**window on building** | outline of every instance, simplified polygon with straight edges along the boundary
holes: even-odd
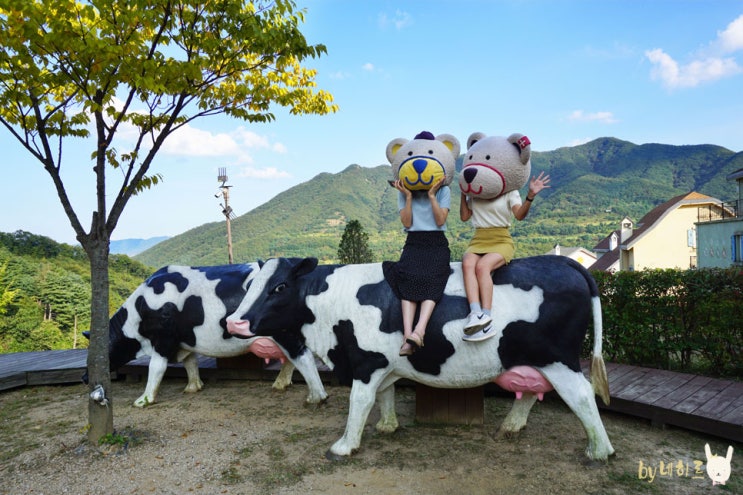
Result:
[[[731,235],[731,259],[733,263],[743,263],[743,232],[739,232]]]

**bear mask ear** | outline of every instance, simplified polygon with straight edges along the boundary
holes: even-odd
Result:
[[[460,144],[457,138],[450,134],[441,134],[436,136],[436,140],[441,142],[450,150],[452,154],[455,158],[459,156],[460,152]]]
[[[515,133],[510,135],[507,139],[507,141],[514,145],[519,149],[520,155],[520,160],[523,165],[525,165],[529,162],[530,158],[531,148],[531,143],[528,137],[519,133]]]
[[[477,142],[486,137],[485,133],[479,132],[474,132],[468,137],[467,142],[467,148],[468,150]]]
[[[401,147],[405,145],[409,140],[402,138],[396,138],[391,141],[387,146],[386,151],[386,156],[391,165],[394,161],[394,158],[397,153]]]

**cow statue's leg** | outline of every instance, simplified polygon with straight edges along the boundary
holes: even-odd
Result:
[[[320,404],[325,402],[328,396],[318,372],[314,356],[310,350],[306,349],[291,362],[302,375],[306,382],[309,390],[309,394],[305,404]]]
[[[185,393],[194,393],[200,391],[204,385],[203,381],[200,379],[197,355],[192,352],[183,350],[179,352],[178,361],[182,361],[185,370],[187,374],[188,383],[184,390]]]
[[[273,389],[283,391],[288,387],[292,385],[293,373],[296,367],[289,361],[283,361],[280,371],[275,380],[272,386]],[[309,398],[307,400],[309,403]]]
[[[143,394],[133,402],[136,407],[144,407],[155,402],[157,393],[163,377],[167,368],[168,362],[166,358],[153,351],[150,360],[148,371],[148,378],[145,390]]]
[[[376,425],[376,430],[383,433],[392,433],[396,431],[399,425],[396,415],[395,406],[395,388],[394,383],[384,387],[384,383],[377,392],[376,396],[380,409],[380,419]]]
[[[346,427],[343,436],[333,444],[326,454],[326,458],[333,460],[341,460],[346,458],[358,449],[366,421],[375,401],[377,391],[384,376],[379,372],[374,372],[368,384],[358,380],[353,381],[349,398],[349,409]],[[390,392],[383,391],[383,395]]]
[[[496,435],[507,437],[517,433],[526,426],[528,417],[531,410],[537,399],[537,394],[531,393],[524,393],[520,399],[515,399],[511,409],[501,424]]]
[[[551,383],[556,391],[567,405],[580,419],[588,437],[588,446],[585,452],[588,458],[594,460],[607,460],[614,452],[613,448],[600,418],[593,388],[581,371],[572,371],[562,363],[555,363],[539,369]]]

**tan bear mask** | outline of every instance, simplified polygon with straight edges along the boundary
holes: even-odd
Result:
[[[488,137],[478,132],[471,135],[467,141],[467,152],[464,157],[462,171],[459,178],[459,185],[462,192],[471,197],[485,199],[492,199],[511,191],[520,189],[528,182],[531,172],[530,156],[531,152],[530,140],[522,134],[511,134],[508,138],[497,136]]]
[[[434,137],[432,133],[426,131],[419,133],[412,141],[402,138],[396,138],[387,145],[386,154],[388,160],[392,166],[392,175],[395,180],[401,180],[404,186],[410,190],[427,190],[441,178],[445,177],[444,185],[448,185],[452,182],[455,171],[455,163],[460,151],[460,143],[455,137],[449,134],[444,134]]]

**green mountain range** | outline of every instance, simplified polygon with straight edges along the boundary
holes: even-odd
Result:
[[[545,253],[556,245],[591,248],[614,229],[625,215],[637,221],[654,207],[679,194],[695,191],[726,201],[737,199],[736,183],[726,180],[727,175],[743,167],[743,155],[715,145],[697,145],[677,146],[658,144],[639,145],[613,138],[601,138],[582,145],[532,153],[532,174],[544,170],[551,175],[551,188],[543,191],[536,200],[527,219],[512,225],[518,257]],[[234,263],[280,256],[316,256],[323,262],[337,262],[337,249],[346,224],[353,219],[358,220],[369,237],[369,243],[377,261],[398,259],[405,237],[396,209],[396,191],[387,184],[392,175],[388,164],[372,168],[351,165],[338,174],[323,173],[278,195],[266,203],[231,221]],[[153,267],[169,264],[202,265],[224,264],[228,262],[227,238],[225,221],[202,225],[158,244],[137,255],[135,259]],[[453,259],[460,259],[472,233],[472,228],[459,220],[459,195],[455,177],[452,187],[452,206],[447,225]]]

